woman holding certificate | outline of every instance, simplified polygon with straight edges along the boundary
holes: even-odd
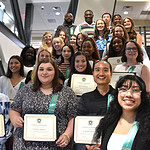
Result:
[[[114,68],[114,72],[127,72],[132,73],[132,72],[141,77],[144,81],[145,82],[147,91],[150,92],[150,71],[148,67],[143,64],[143,53],[141,48],[137,42],[133,41],[127,41],[124,46],[122,54],[122,56],[121,61],[122,59],[123,64],[117,65],[115,69]]]
[[[122,150],[126,149],[131,150],[149,150],[150,146],[150,112],[150,106],[149,95],[146,90],[146,86],[144,82],[140,77],[132,75],[128,75],[123,77],[117,82],[116,86],[114,99],[110,105],[110,107],[107,112],[105,116],[100,122],[96,130],[94,138],[97,142],[102,135],[101,141],[101,145],[100,148],[96,148],[97,146],[88,147],[89,150],[101,149],[102,150]]]
[[[72,149],[72,145],[70,141],[73,133],[73,119],[76,115],[76,110],[77,104],[76,97],[73,91],[68,87],[63,87],[58,81],[58,71],[56,63],[53,59],[45,58],[38,64],[35,77],[33,81],[33,85],[29,84],[24,86],[17,94],[11,107],[10,114],[10,118],[12,123],[16,129],[14,136],[14,143],[13,148],[16,150],[36,150],[34,149],[43,150],[68,150]],[[57,137],[56,142],[45,141],[41,141],[44,136],[38,139],[32,135],[37,141],[33,140],[28,140],[22,139],[26,136],[26,132],[23,131],[23,123],[25,127],[25,121],[22,116],[29,114],[31,115],[35,114],[40,115],[54,114],[57,119]],[[41,123],[41,118],[37,119],[37,123]],[[29,126],[26,130],[31,129]]]

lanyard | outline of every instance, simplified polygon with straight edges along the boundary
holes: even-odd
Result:
[[[58,96],[58,95],[53,94],[52,97],[51,101],[49,105],[48,113],[54,114],[55,109]]]
[[[108,95],[107,107],[107,111],[110,105],[110,103],[113,99],[114,98],[113,95],[109,94]]]
[[[67,67],[66,72],[66,79],[69,78],[70,71],[70,67]]]
[[[133,142],[139,127],[139,122],[135,121],[133,126],[132,127],[129,132],[126,140],[124,144],[123,145],[122,150],[131,150]]]
[[[136,67],[137,66],[133,66],[129,68],[128,72],[133,72]]]

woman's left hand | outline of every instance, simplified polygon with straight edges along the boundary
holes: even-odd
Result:
[[[70,141],[66,135],[62,134],[62,136],[61,134],[59,138],[56,142],[57,146],[62,147],[62,148],[67,146],[68,145]]]

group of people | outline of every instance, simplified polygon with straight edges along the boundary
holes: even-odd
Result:
[[[150,119],[150,69],[142,63],[145,57],[142,53],[146,54],[142,45],[142,38],[135,30],[133,21],[129,16],[122,20],[121,16],[117,14],[112,17],[109,13],[104,13],[101,18],[94,22],[93,19],[94,15],[92,10],[86,10],[84,13],[85,21],[81,24],[77,26],[73,24],[73,16],[70,12],[65,15],[64,24],[58,27],[54,35],[50,32],[45,32],[42,37],[42,44],[37,51],[31,46],[26,46],[22,51],[20,56],[14,55],[9,60],[6,74],[0,78],[0,91],[4,100],[0,101],[0,112],[6,116],[5,122],[6,126],[6,137],[0,137],[0,150],[12,149],[12,142],[14,150],[66,150],[94,150],[98,149],[105,150],[120,150],[128,148],[134,150],[142,149],[149,150],[150,140],[149,136],[150,132],[149,117]],[[57,121],[57,140],[52,142],[34,141],[25,141],[24,137],[24,131],[23,127],[25,114],[55,114]],[[101,141],[101,144],[89,145],[74,143],[73,138],[73,129],[74,117],[79,116],[104,116],[97,127],[93,136],[95,142]],[[92,75],[97,86],[93,91],[85,93],[80,96],[75,94],[71,87],[72,78],[74,74],[87,75]],[[120,78],[115,87],[110,85],[112,75],[116,72],[132,72],[136,75],[127,75]],[[110,59],[120,59],[121,63],[112,67]],[[113,26],[109,26],[112,19]]]

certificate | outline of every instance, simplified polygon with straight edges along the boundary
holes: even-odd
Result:
[[[79,74],[73,74],[72,77],[71,82],[71,86],[72,90],[76,93],[75,94],[80,96],[85,93],[95,90],[95,89],[97,85],[94,80],[93,77],[93,75],[89,75],[81,74],[83,75]]]
[[[116,65],[122,64],[121,57],[110,57],[109,59],[108,57],[108,61],[111,65],[112,67],[112,71],[114,69]]]
[[[5,135],[5,124],[4,115],[0,114],[0,137],[4,137]]]
[[[24,139],[27,141],[55,141],[56,139],[56,117],[55,115],[47,114],[25,114],[24,119]]]
[[[120,72],[114,72],[113,71],[111,80],[110,84],[114,89],[116,84],[116,83],[122,76],[129,75],[135,75],[136,73]]]
[[[100,119],[104,118],[101,116],[78,116],[75,118],[74,127],[74,141],[75,143],[90,144],[95,144],[97,143],[93,142],[93,136],[95,132],[95,130],[97,126],[99,123]]]

